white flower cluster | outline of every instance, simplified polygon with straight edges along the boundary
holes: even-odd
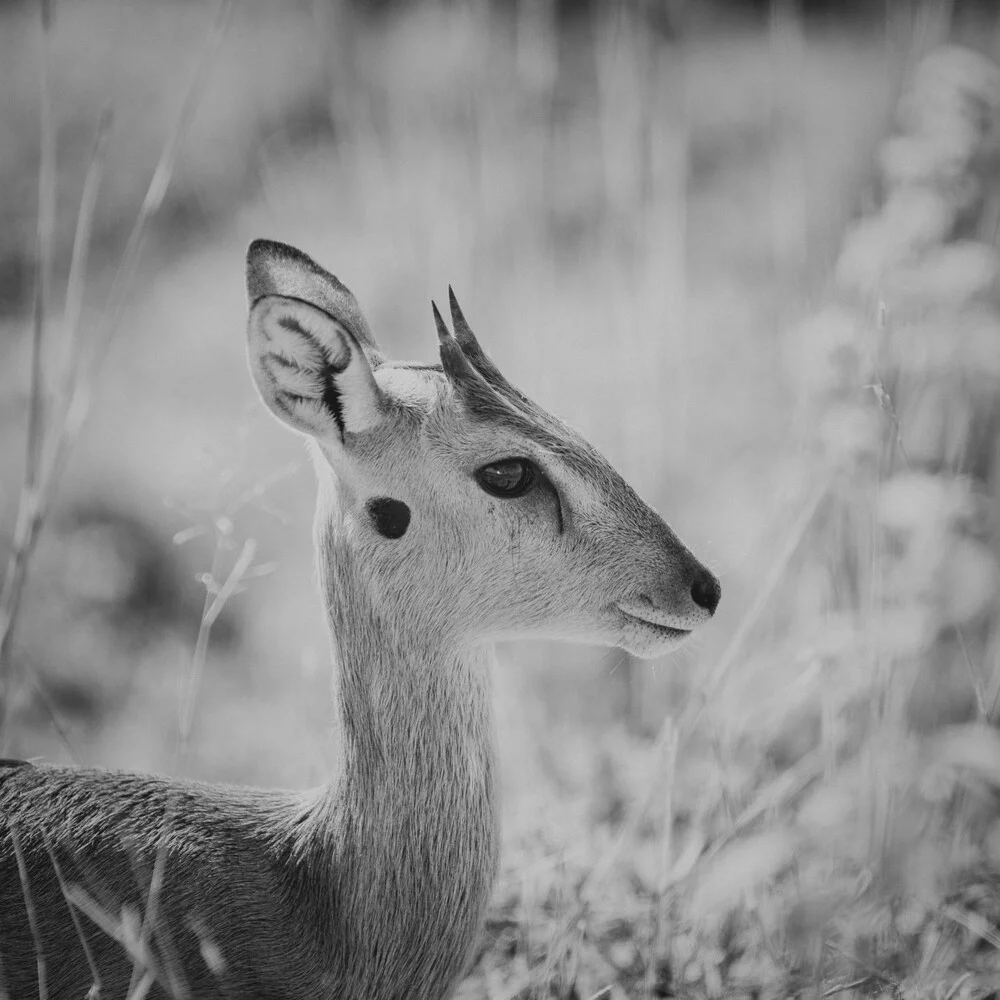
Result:
[[[836,268],[837,281],[843,291],[868,303],[874,298],[891,314],[910,316],[943,307],[952,308],[974,299],[993,299],[1000,284],[1000,262],[992,245],[972,238],[984,195],[983,177],[996,153],[996,121],[1000,103],[1000,71],[990,60],[964,47],[948,46],[935,50],[922,61],[900,106],[900,133],[883,143],[879,156],[885,195],[881,212],[858,223],[846,236]]]
[[[886,439],[901,440],[910,460],[922,466],[954,467],[966,461],[976,417],[967,401],[986,397],[972,409],[989,409],[1000,390],[1000,256],[992,245],[995,235],[983,212],[987,180],[996,175],[1000,106],[1000,70],[984,56],[956,45],[934,50],[919,66],[899,110],[900,133],[884,141],[879,156],[884,196],[881,209],[850,227],[836,265],[832,302],[791,332],[788,342],[788,359],[797,390],[816,418],[825,460],[849,467],[877,453]]]
[[[817,462],[833,479],[812,523],[814,559],[801,561],[795,591],[810,601],[798,633],[760,653],[718,699],[718,732],[766,749],[775,774],[759,784],[741,818],[763,801],[776,818],[761,831],[725,844],[702,870],[689,904],[694,918],[713,927],[752,907],[756,924],[782,929],[788,967],[808,962],[809,946],[834,939],[845,955],[917,953],[943,937],[942,908],[958,899],[969,921],[981,916],[962,894],[969,871],[1000,872],[1000,816],[993,791],[1000,786],[1000,741],[994,727],[1000,699],[1000,679],[994,666],[1000,571],[995,497],[1000,477],[1000,259],[994,247],[1000,215],[1000,69],[977,53],[950,45],[933,52],[920,64],[899,109],[899,132],[880,147],[883,207],[855,224],[845,236],[827,303],[792,330],[786,342],[789,370],[815,436]],[[749,982],[764,986],[763,973],[748,966]],[[965,957],[957,953],[944,964],[961,967]],[[748,962],[761,952],[746,946]]]
[[[942,969],[967,968],[974,941],[945,954],[939,942],[955,938],[944,908],[970,922],[998,920],[964,891],[971,872],[1000,872],[999,737],[987,722],[1000,704],[1000,680],[993,667],[1000,586],[995,492],[1000,476],[1000,263],[992,246],[1000,208],[995,134],[1000,110],[1000,70],[977,53],[951,46],[932,52],[919,66],[899,109],[899,132],[880,149],[883,206],[846,233],[827,303],[790,332],[786,358],[814,440],[817,468],[806,473],[826,492],[811,516],[808,555],[791,570],[794,586],[786,588],[788,629],[746,656],[705,708],[714,744],[726,751],[693,767],[691,745],[672,792],[678,802],[696,802],[687,839],[696,851],[675,877],[683,883],[671,956],[680,989],[707,996],[788,996],[803,973],[834,984],[850,982],[860,966],[910,969],[914,955],[939,955]],[[915,998],[927,976],[923,959],[915,979],[903,982],[898,995]],[[983,980],[967,973],[968,994],[996,976],[994,966]]]
[[[933,52],[920,64],[898,113],[902,133],[883,144],[880,159],[887,196],[882,212],[849,234],[836,272],[843,291],[856,297],[874,296],[883,321],[876,332],[879,385],[886,385],[892,423],[889,462],[896,475],[882,485],[877,519],[885,542],[884,593],[892,609],[918,608],[930,639],[942,629],[971,627],[994,608],[998,579],[997,557],[983,540],[982,519],[972,517],[997,462],[994,417],[1000,393],[1000,259],[992,244],[994,232],[983,232],[985,184],[996,164],[1000,83],[1000,71],[990,60],[968,49],[950,45]],[[871,269],[866,273],[860,263],[867,253]]]
[[[991,550],[979,539],[987,505],[969,479],[914,471],[899,473],[881,487],[877,516],[886,540],[883,570],[883,591],[894,609],[919,610],[912,620],[917,621],[928,641],[934,641],[942,630],[976,626],[995,606],[995,596],[1000,588],[1000,569]]]

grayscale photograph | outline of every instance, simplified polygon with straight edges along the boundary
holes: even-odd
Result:
[[[0,0],[0,1000],[1000,1000],[1000,3],[995,0]]]

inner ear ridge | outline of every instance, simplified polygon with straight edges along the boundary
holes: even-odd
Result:
[[[278,317],[276,325],[295,341],[301,350],[293,352],[288,344],[282,344],[273,338],[270,346],[272,358],[284,367],[286,384],[277,387],[300,408],[310,398],[313,404],[307,408],[314,412],[320,405],[333,418],[342,442],[346,432],[343,403],[340,390],[335,381],[335,376],[344,373],[355,358],[348,336],[333,317],[328,317],[332,327],[330,331],[314,329],[297,316],[286,312]],[[314,391],[311,398],[301,391],[308,387],[305,379],[310,376],[316,379],[312,387]]]
[[[328,421],[330,414],[326,408],[314,397],[303,396],[290,392],[279,392],[274,398],[274,404],[288,419],[299,422],[303,422],[309,426],[314,434],[319,435],[327,432],[329,427]]]
[[[335,369],[329,364],[322,374],[323,387],[322,398],[323,404],[332,415],[337,425],[341,440],[344,440],[345,428],[340,391],[334,379]]]
[[[320,340],[316,340],[325,363],[325,368],[340,375],[347,370],[355,359],[352,347],[344,334],[337,330],[334,334],[338,341],[341,349],[340,358],[336,359],[331,356],[330,345]]]
[[[278,317],[277,326],[286,331],[294,338],[304,340],[310,349],[310,354],[319,354],[317,367],[329,367],[338,372],[342,372],[350,365],[353,355],[353,349],[350,342],[350,335],[335,318],[322,314],[331,325],[331,330],[311,327],[309,323],[290,313],[284,313]]]
[[[341,392],[335,380],[335,376],[342,374],[349,368],[352,363],[359,364],[364,363],[363,359],[355,359],[354,349],[348,340],[348,336],[335,328],[333,335],[338,341],[341,349],[340,358],[334,359],[331,355],[331,346],[323,341],[317,341],[319,349],[323,356],[325,363],[321,373],[323,384],[322,402],[333,416],[343,441],[345,433],[344,406],[341,397]]]
[[[338,322],[342,322],[353,338],[366,350],[373,365],[380,363],[382,358],[373,334],[353,294],[347,286],[300,249],[274,240],[255,239],[248,248],[246,263],[246,282],[251,308],[264,297],[273,295],[300,302],[310,307],[319,309]]]
[[[284,365],[315,373],[320,372],[328,363],[326,355],[318,341],[308,335],[305,331],[296,332],[285,326],[284,332],[279,334],[272,332],[268,334],[267,352],[269,356],[279,361]]]
[[[366,334],[358,331],[348,317],[337,317],[321,305],[296,296],[274,296],[282,299],[294,309],[320,314],[323,319],[335,327],[342,340],[352,342],[365,356],[370,366],[376,368],[385,363],[385,357],[371,338],[370,331]],[[281,318],[298,327],[298,331],[306,336],[321,341],[321,335],[306,329],[295,316],[287,315]],[[292,328],[283,323],[288,329]]]
[[[328,435],[343,444],[348,431],[357,434],[374,427],[384,416],[383,398],[373,375],[368,353],[341,322],[310,303],[282,296],[268,296],[251,310],[249,333],[251,364],[261,396],[285,423],[314,437]]]
[[[265,362],[275,386],[276,391],[289,396],[298,396],[304,398],[317,398],[323,391],[323,374],[321,370],[307,367],[289,361],[278,354],[272,353],[267,356]]]

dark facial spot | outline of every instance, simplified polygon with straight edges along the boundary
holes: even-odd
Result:
[[[386,538],[399,539],[406,531],[410,521],[411,513],[409,508],[404,502],[386,497],[377,497],[368,501],[366,507],[377,531]]]

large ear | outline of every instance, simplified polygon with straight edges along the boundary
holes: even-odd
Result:
[[[382,423],[386,410],[381,392],[375,382],[370,354],[381,361],[367,325],[349,291],[303,254],[285,245],[257,240],[250,246],[247,259],[247,284],[250,307],[248,326],[248,352],[251,371],[262,399],[280,421],[327,444],[343,444],[345,435],[363,433]],[[373,346],[367,353],[359,336]]]
[[[347,287],[304,253],[288,245],[273,241],[259,239],[252,242],[247,253],[246,276],[249,304],[251,309],[258,299],[268,295],[279,295],[303,300],[326,312],[340,322],[362,347],[376,366],[383,360],[374,336],[353,295]]]

